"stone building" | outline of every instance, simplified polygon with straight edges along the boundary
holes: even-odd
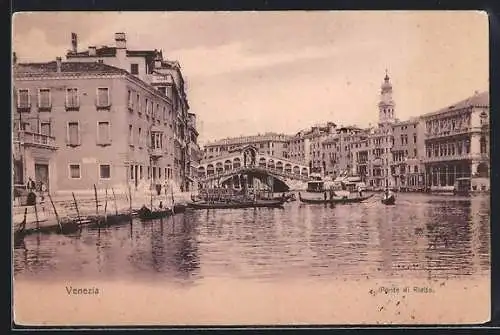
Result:
[[[424,126],[419,117],[408,120],[396,122],[393,126],[393,137],[391,174],[394,178],[394,187],[400,190],[425,190],[425,170],[422,161],[425,155],[424,136]]]
[[[232,138],[228,138],[207,143],[204,147],[203,151],[204,155],[204,159],[212,159],[220,156],[224,156],[236,149],[244,146],[251,145],[257,148],[259,154],[272,156],[286,159],[290,156],[288,155],[290,136],[276,133],[267,133],[251,136],[245,136]]]
[[[55,62],[15,64],[13,71],[15,101],[13,115],[15,125],[13,129],[14,147],[18,147],[14,155],[14,179],[16,183],[25,183],[28,176],[39,182],[44,182],[52,192],[91,190],[94,184],[99,188],[123,187],[128,183],[136,187],[149,187],[155,184],[162,184],[167,180],[180,184],[184,182],[173,171],[175,156],[173,150],[172,139],[175,135],[172,127],[175,117],[172,99],[151,85],[122,69],[99,62],[63,62],[59,57]]]
[[[192,136],[192,126],[189,130],[189,106],[185,89],[185,84],[179,63],[175,61],[164,60],[162,50],[128,50],[125,32],[115,33],[115,46],[89,46],[85,51],[78,51],[77,35],[72,33],[71,49],[66,54],[67,60],[73,62],[96,62],[110,65],[125,70],[132,75],[155,88],[172,101],[172,111],[173,115],[172,122],[168,124],[174,134],[166,139],[173,145],[173,164],[169,167],[176,178],[176,187],[182,190],[187,190],[194,186],[191,165],[200,163],[195,158],[201,155],[193,149],[198,147],[198,143],[189,144],[191,140],[198,138]]]
[[[425,126],[425,155],[423,160],[427,177],[427,185],[431,191],[452,191],[458,178],[467,181],[470,190],[489,190],[490,184],[489,135],[489,92],[481,92],[438,111],[420,116]]]

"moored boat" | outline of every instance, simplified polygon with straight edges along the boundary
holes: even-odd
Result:
[[[254,208],[279,208],[283,206],[284,200],[280,199],[281,200],[273,200],[237,201],[239,202],[231,201],[223,201],[207,202],[203,201],[193,202],[188,204],[189,207],[195,209],[231,209]]]
[[[142,220],[150,220],[162,218],[166,217],[172,214],[172,210],[167,208],[163,209],[156,210],[152,210],[148,208],[144,205],[138,212],[138,217]]]
[[[299,200],[304,203],[313,204],[342,204],[359,203],[369,199],[374,196],[373,195],[373,194],[367,196],[361,197],[351,197],[353,198],[345,197],[336,197],[325,199],[307,199],[302,197],[300,192],[299,194]]]
[[[382,198],[381,202],[385,205],[394,205],[395,203],[395,198],[394,194],[389,194],[391,195],[384,195]]]

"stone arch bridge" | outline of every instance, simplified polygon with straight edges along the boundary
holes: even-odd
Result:
[[[242,182],[242,177],[250,181],[257,179],[266,184],[273,180],[274,189],[280,192],[290,189],[294,182],[300,182],[304,183],[310,180],[310,174],[309,167],[303,164],[282,158],[258,153],[258,149],[249,146],[225,155],[202,161],[197,168],[197,181],[203,185],[215,184],[219,185],[223,185],[228,183],[234,186],[240,186]]]

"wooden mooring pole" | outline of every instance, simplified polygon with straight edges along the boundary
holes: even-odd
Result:
[[[39,231],[39,221],[37,209],[36,203],[35,201],[34,207],[35,213],[36,223],[37,231]]]
[[[107,200],[108,196],[107,187],[105,189],[105,197],[104,214],[104,219],[106,223],[107,221]]]
[[[62,227],[63,228],[58,214],[57,210],[50,194],[49,192],[48,196],[53,208],[56,218],[58,224],[61,231],[62,231]]]
[[[114,189],[112,187],[112,192],[114,200],[115,210],[115,215],[118,216],[118,211],[116,197]]]
[[[95,183],[93,186],[94,188],[95,201],[96,205],[96,216],[98,216],[98,202],[97,191]]]
[[[79,211],[79,209],[76,198],[74,194],[74,192],[72,192],[72,196],[74,201],[75,208],[77,213],[77,216],[79,224],[81,224],[81,219]]]

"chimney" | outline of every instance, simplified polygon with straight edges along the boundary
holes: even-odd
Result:
[[[94,46],[89,46],[88,51],[88,55],[91,56],[96,56],[96,47]]]
[[[72,53],[77,53],[77,34],[75,33],[71,33],[71,44],[72,48],[71,49]]]
[[[121,32],[117,33],[115,33],[115,38],[116,48],[119,49],[126,49],[126,37],[125,33]]]
[[[56,57],[56,70],[59,74],[61,72],[62,58],[60,57]]]

